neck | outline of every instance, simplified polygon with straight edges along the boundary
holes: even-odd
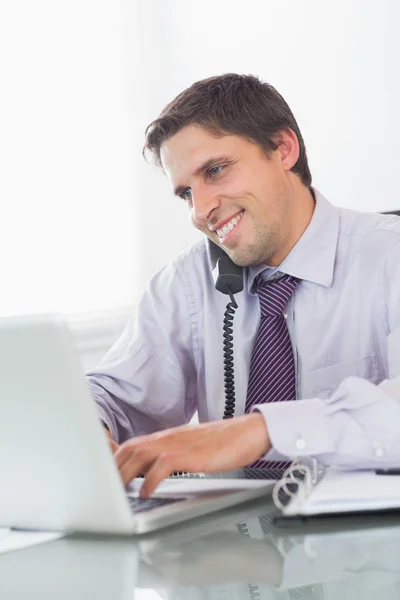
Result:
[[[269,263],[270,266],[279,266],[297,243],[310,223],[315,207],[315,199],[312,190],[302,184],[295,174],[295,179],[291,186],[292,198],[292,203],[287,227],[281,247],[278,252]]]

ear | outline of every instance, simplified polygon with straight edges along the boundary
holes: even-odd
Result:
[[[279,146],[277,150],[278,150],[283,168],[288,171],[291,170],[298,160],[300,151],[298,139],[296,135],[292,129],[288,128],[279,132],[278,141]]]

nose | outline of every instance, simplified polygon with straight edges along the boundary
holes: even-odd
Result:
[[[192,195],[191,199],[192,205],[192,219],[195,225],[199,227],[204,227],[209,222],[212,213],[219,205],[219,201],[218,197],[202,187],[199,187],[195,189],[192,188]]]

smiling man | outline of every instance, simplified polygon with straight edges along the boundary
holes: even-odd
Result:
[[[222,324],[227,298],[214,289],[206,241],[193,245],[160,271],[151,281],[123,335],[87,379],[113,447],[124,483],[141,473],[147,474],[141,494],[149,495],[163,478],[176,470],[213,472],[251,466],[282,465],[296,456],[312,456],[326,464],[359,467],[388,467],[400,464],[400,218],[334,208],[312,185],[303,138],[290,108],[274,88],[254,77],[229,74],[197,82],[174,99],[148,128],[145,149],[166,174],[174,193],[185,201],[193,225],[224,250],[237,265],[243,267],[244,290],[235,296],[238,304],[234,325],[234,349],[236,404],[234,419],[222,420],[225,402],[223,368]],[[200,426],[186,425],[198,410]]]
[[[310,221],[314,208],[314,200],[311,190],[303,185],[300,178],[288,179],[287,173],[297,162],[300,150],[296,135],[289,129],[280,132],[280,149],[268,155],[256,144],[240,136],[227,134],[217,137],[198,125],[187,125],[163,143],[160,149],[160,160],[177,196],[185,200],[190,210],[193,225],[223,247],[236,264],[242,266],[257,264],[279,265],[303,233]],[[293,203],[294,195],[298,200]]]

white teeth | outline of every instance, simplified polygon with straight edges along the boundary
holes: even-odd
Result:
[[[240,220],[243,214],[243,210],[241,213],[233,218],[226,224],[220,229],[216,231],[217,235],[221,238],[226,236],[229,232],[233,230],[236,225]]]

